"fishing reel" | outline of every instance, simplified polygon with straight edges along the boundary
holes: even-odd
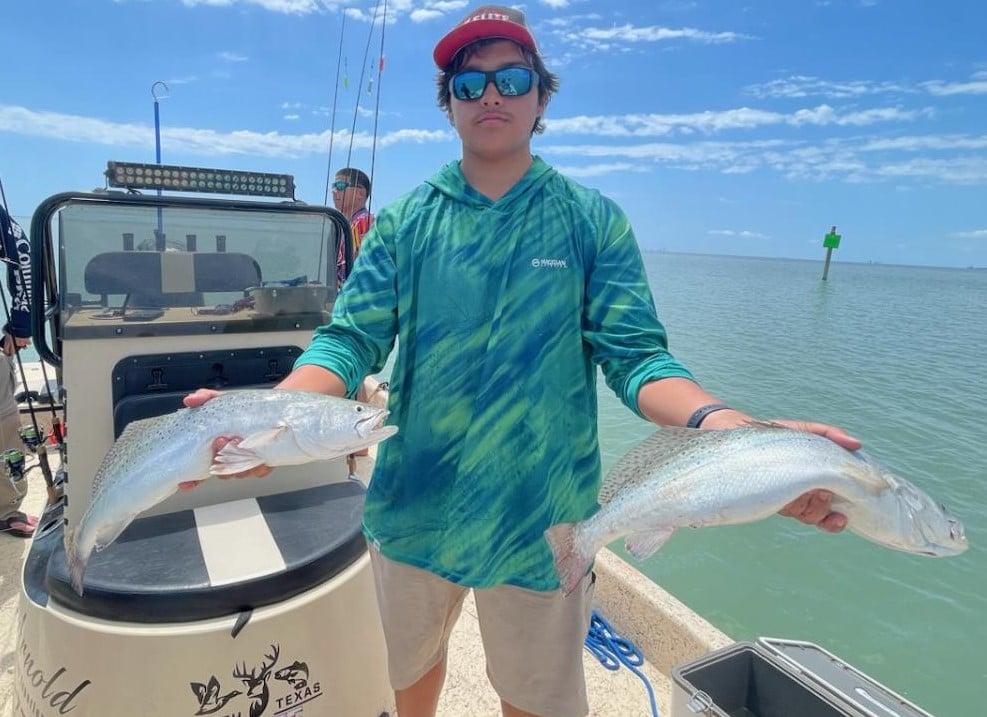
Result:
[[[3,460],[6,470],[12,481],[18,481],[24,478],[25,470],[25,458],[23,452],[18,449],[8,449],[3,452]]]
[[[19,430],[19,435],[23,443],[33,452],[37,452],[38,447],[44,441],[46,437],[43,429],[37,429],[32,425],[27,424],[21,426]]]

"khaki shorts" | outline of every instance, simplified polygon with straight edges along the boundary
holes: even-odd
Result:
[[[573,593],[564,598],[559,591],[541,592],[509,586],[473,590],[489,679],[502,701],[533,714],[557,717],[583,717],[588,711],[582,652],[589,624],[595,576],[588,575]],[[459,616],[468,589],[424,570],[388,559],[371,546],[370,552],[387,648],[389,676],[392,687],[397,690],[409,688],[445,658],[449,636]]]

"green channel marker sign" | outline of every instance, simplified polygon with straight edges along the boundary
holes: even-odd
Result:
[[[831,231],[824,236],[824,248],[831,249],[835,249],[839,248],[841,237],[841,235]]]

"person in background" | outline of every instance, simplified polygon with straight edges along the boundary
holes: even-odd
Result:
[[[369,178],[362,170],[347,167],[338,171],[332,184],[332,195],[334,207],[349,219],[351,231],[351,250],[350,255],[354,262],[359,252],[363,238],[373,225],[374,218],[367,207],[371,191],[371,183]],[[347,265],[345,247],[341,242],[337,258],[337,280],[340,288],[352,269],[352,265]]]
[[[15,449],[22,452],[25,448],[20,435],[20,415],[15,396],[15,367],[12,358],[15,352],[30,344],[30,243],[22,229],[0,204],[0,256],[6,265],[9,302],[9,319],[3,327],[2,342],[3,361],[0,365],[0,452]],[[34,534],[38,519],[21,511],[20,507],[27,493],[28,483],[25,477],[12,474],[3,464],[0,468],[0,533],[27,539]]]
[[[371,180],[362,170],[347,167],[337,171],[332,187],[332,195],[335,208],[349,219],[351,232],[351,261],[355,262],[364,237],[373,225],[374,217],[367,207],[371,191]],[[344,281],[352,270],[352,266],[347,264],[344,244],[340,244],[337,257],[337,289],[342,287]],[[368,401],[367,391],[361,383],[356,395],[357,400]],[[369,449],[362,449],[352,455],[358,456],[369,456]]]
[[[596,390],[597,369],[629,410],[658,424],[722,430],[747,424],[752,418],[712,397],[668,351],[665,330],[657,315],[639,248],[627,217],[612,200],[561,175],[530,150],[559,79],[546,68],[523,13],[509,7],[483,6],[472,11],[434,46],[439,102],[461,139],[462,155],[417,188],[380,211],[326,326],[320,327],[292,371],[277,387],[352,396],[365,376],[380,370],[396,343],[388,407],[399,432],[381,445],[365,503],[364,520],[388,653],[389,674],[400,717],[434,716],[445,677],[448,640],[468,592],[473,590],[489,676],[505,716],[577,717],[588,713],[582,657],[594,588],[592,571],[569,597],[562,597],[545,530],[556,523],[582,521],[597,511],[601,469]],[[781,511],[827,531],[841,531],[847,519],[831,510],[831,494],[813,490]],[[850,450],[861,444],[838,428],[789,420],[785,424],[826,436]],[[203,388],[185,398],[186,405],[200,405],[217,393]],[[215,449],[236,437],[219,437]],[[267,475],[265,467],[243,475]]]

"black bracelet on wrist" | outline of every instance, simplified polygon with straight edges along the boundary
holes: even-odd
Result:
[[[709,404],[702,406],[694,411],[686,423],[686,428],[699,428],[704,419],[711,413],[721,410],[728,410],[732,407],[719,403],[714,404]]]

